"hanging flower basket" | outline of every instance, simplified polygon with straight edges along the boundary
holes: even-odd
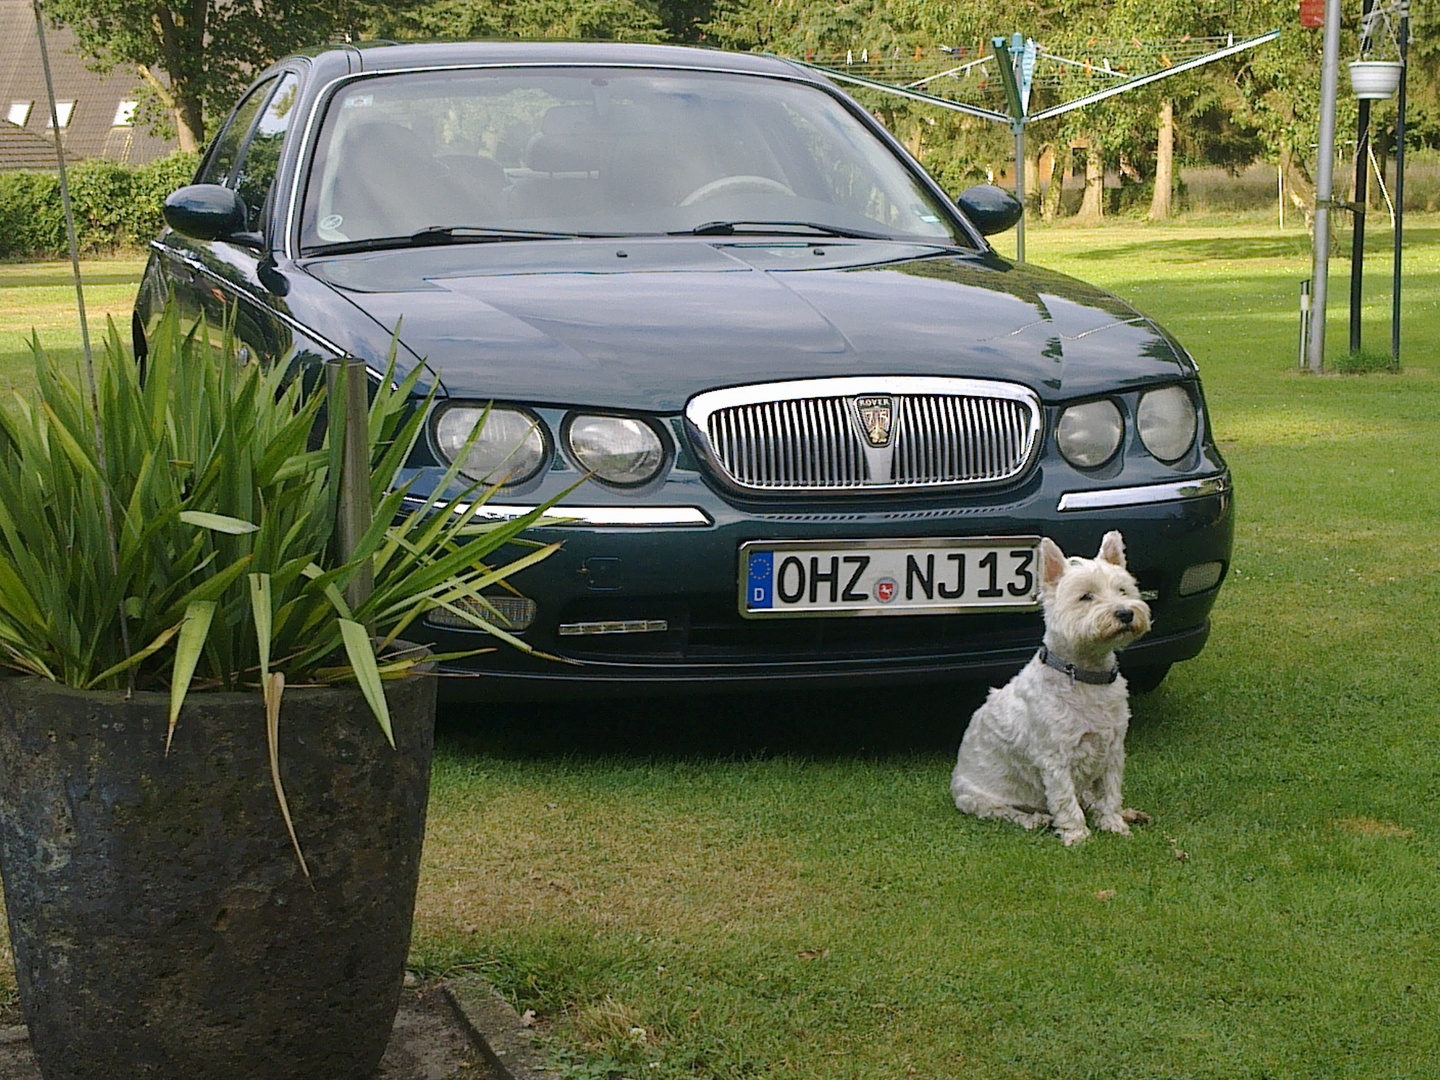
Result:
[[[1399,61],[1376,61],[1366,60],[1350,62],[1349,67],[1352,87],[1357,98],[1375,100],[1390,98],[1398,87],[1404,65]]]

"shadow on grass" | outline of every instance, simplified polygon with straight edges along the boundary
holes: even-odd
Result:
[[[656,759],[799,757],[810,758],[859,757],[880,758],[922,751],[955,751],[967,718],[983,699],[987,687],[973,684],[947,683],[921,686],[882,686],[846,690],[719,695],[715,694],[494,705],[440,704],[437,737],[441,745],[456,753],[483,753],[507,758],[538,759],[599,756]]]
[[[1166,241],[1160,246],[1153,239],[1114,246],[1085,249],[1085,259],[1104,260],[1125,260],[1139,258],[1142,254],[1154,259],[1159,253],[1160,261],[1229,261],[1259,259],[1289,259],[1308,255],[1308,245],[1303,238],[1282,235],[1273,237],[1254,236],[1210,237]]]
[[[22,267],[14,266],[10,267],[0,266],[0,284],[7,288],[41,288],[58,287],[73,288],[73,272],[69,264],[39,266],[29,264]],[[83,285],[87,288],[99,286],[134,286],[138,280],[139,272],[136,268],[105,270],[98,271],[82,266]]]
[[[1116,261],[1147,257],[1172,262],[1238,261],[1243,260],[1309,258],[1312,251],[1307,237],[1291,235],[1238,235],[1231,237],[1199,237],[1188,239],[1169,239],[1158,245],[1153,238],[1109,247],[1098,247],[1084,250],[1085,259]],[[1411,249],[1440,245],[1440,227],[1406,228],[1404,236],[1406,247]],[[1366,254],[1387,254],[1392,243],[1390,230],[1371,227],[1366,238]],[[1349,229],[1345,228],[1336,232],[1338,244],[1334,256],[1348,257],[1350,249]]]

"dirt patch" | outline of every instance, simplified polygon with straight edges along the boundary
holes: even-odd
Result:
[[[1366,817],[1337,819],[1335,823],[1337,828],[1356,835],[1369,836],[1398,837],[1403,838],[1415,836],[1414,830],[1392,823]]]
[[[815,898],[804,891],[795,857],[780,837],[755,837],[741,822],[700,814],[686,822],[655,821],[614,801],[588,805],[546,801],[540,795],[502,795],[471,811],[448,807],[443,814],[432,813],[427,831],[416,918],[427,933],[452,928],[470,934],[539,921],[583,922],[601,928],[642,923],[656,933],[675,933],[699,921],[719,927],[736,920],[794,915]]]

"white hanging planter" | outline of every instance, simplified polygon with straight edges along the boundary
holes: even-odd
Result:
[[[1391,97],[1398,87],[1403,69],[1403,64],[1399,61],[1366,61],[1353,61],[1349,65],[1351,83],[1356,97],[1362,99],[1379,100]]]

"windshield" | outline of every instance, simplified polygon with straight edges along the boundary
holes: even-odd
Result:
[[[526,234],[615,236],[768,232],[877,236],[975,246],[899,159],[836,99],[819,88],[772,78],[655,69],[510,68],[384,75],[349,83],[331,99],[311,170],[302,218],[302,247],[309,250],[413,235],[416,242],[521,238]]]

